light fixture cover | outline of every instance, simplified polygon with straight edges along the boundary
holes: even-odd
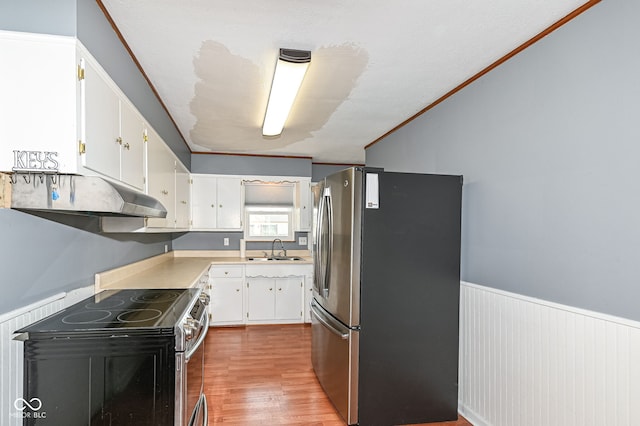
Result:
[[[268,136],[276,136],[282,133],[283,128],[307,70],[311,59],[311,52],[307,51],[290,49],[280,49],[279,57],[277,62],[266,112],[263,125],[263,135]]]

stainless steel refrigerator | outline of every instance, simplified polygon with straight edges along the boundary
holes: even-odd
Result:
[[[324,179],[315,188],[315,209],[314,250],[315,270],[312,307],[312,364],[320,383],[337,410],[348,425],[383,426],[457,420],[459,291],[460,285],[460,243],[462,176],[385,172],[381,169],[356,167],[339,172]]]

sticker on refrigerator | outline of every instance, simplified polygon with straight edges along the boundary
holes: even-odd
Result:
[[[372,173],[367,173],[366,177],[365,200],[365,207],[368,209],[379,209],[379,187],[378,174]]]

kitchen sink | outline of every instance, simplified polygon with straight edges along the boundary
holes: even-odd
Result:
[[[300,261],[304,260],[304,258],[295,256],[274,256],[270,257],[248,257],[247,260],[252,261]]]

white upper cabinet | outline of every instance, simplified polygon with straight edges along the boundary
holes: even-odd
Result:
[[[144,154],[145,150],[144,129],[144,121],[141,116],[127,100],[121,98],[120,103],[120,136],[121,140],[120,151],[121,155],[120,162],[120,180],[131,185],[140,190],[145,190]]]
[[[0,140],[5,141],[0,148],[0,171],[23,169],[76,174],[96,174],[120,181],[140,190],[144,190],[144,164],[143,121],[142,117],[88,51],[75,38],[48,35],[0,31],[0,50],[3,64],[0,68]]]
[[[297,185],[297,190],[296,209],[298,217],[298,224],[297,231],[309,231],[312,226],[312,221],[313,207],[311,187],[311,180],[307,178],[301,178]]]
[[[191,204],[190,200],[191,180],[189,171],[180,161],[176,161],[175,180],[175,211],[175,228],[187,230],[188,229],[191,215]]]
[[[80,167],[78,140],[81,134],[78,125],[80,88],[76,71],[78,57],[75,38],[0,31],[0,171],[10,171],[14,169],[28,169],[57,170],[66,173],[77,173]],[[45,153],[51,153],[48,160]]]
[[[84,76],[81,82],[81,94],[83,101],[82,113],[84,114],[82,139],[85,153],[83,157],[85,167],[128,184],[140,190],[144,190],[143,154],[144,150],[143,119],[110,79],[98,65],[88,58],[82,58],[80,66]]]
[[[175,228],[175,212],[176,214],[175,201],[176,197],[175,190],[175,174],[176,160],[172,153],[152,128],[147,128],[147,166],[148,182],[147,193],[161,202],[167,211],[167,218],[149,218],[147,222],[147,227],[162,228]]]
[[[202,174],[192,174],[192,218],[191,229],[198,230],[242,230],[242,178],[226,177]]]

